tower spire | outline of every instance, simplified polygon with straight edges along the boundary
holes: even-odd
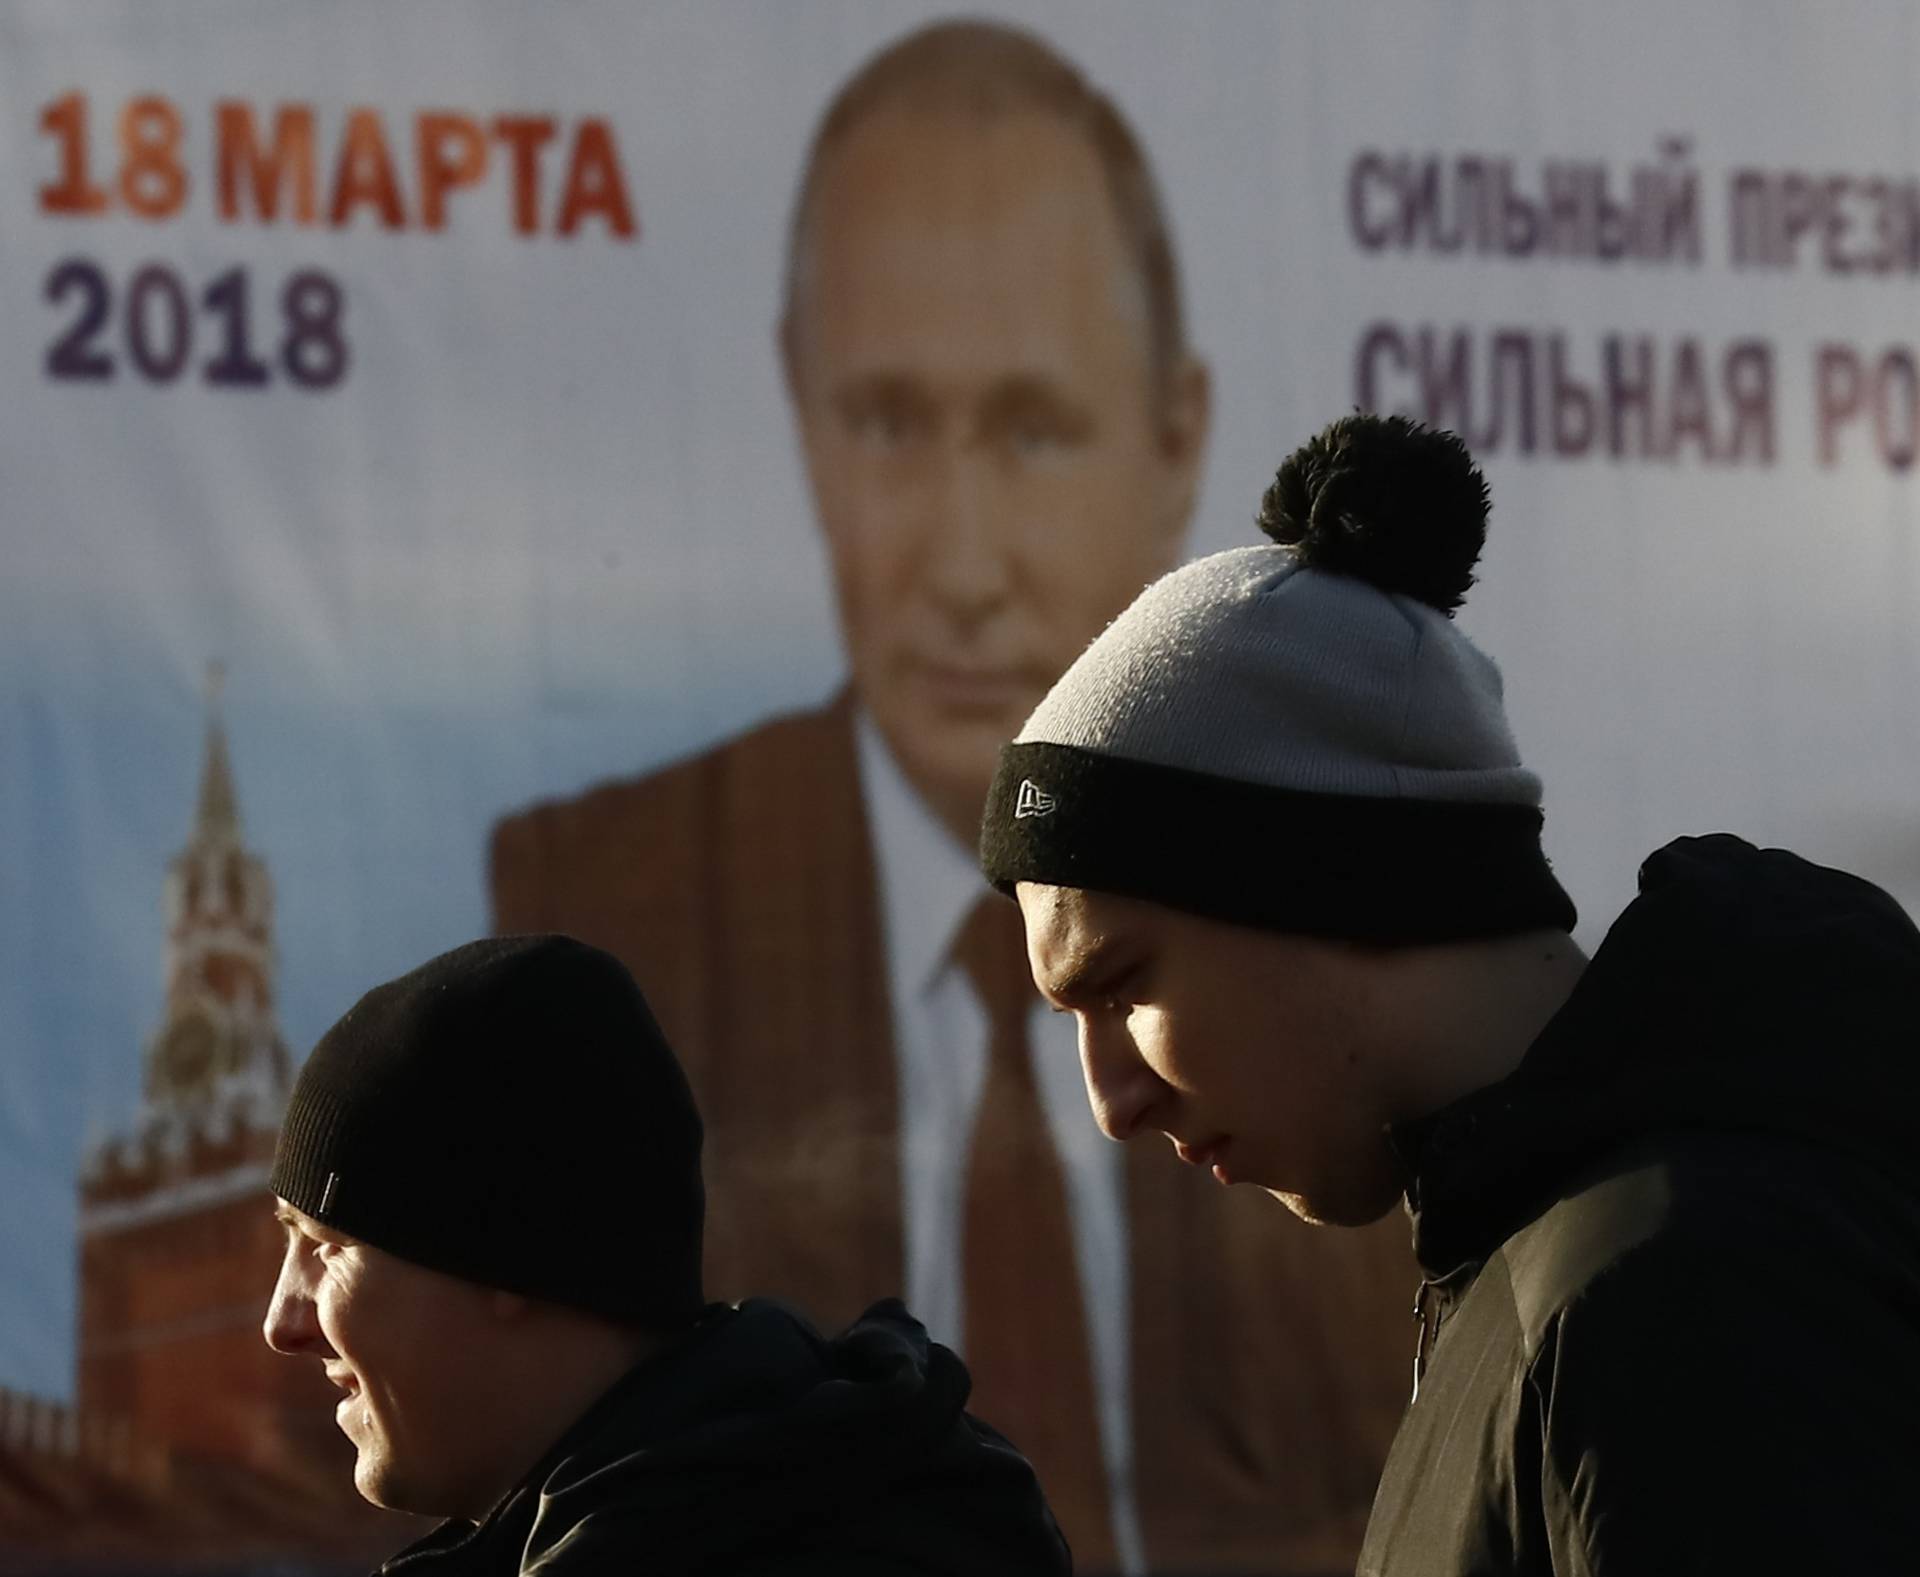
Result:
[[[238,809],[220,706],[225,677],[224,665],[215,659],[208,664],[205,686],[207,720],[204,760],[195,823],[195,841],[211,842],[238,841],[240,834]]]
[[[165,898],[167,999],[163,1020],[149,1041],[145,1085],[149,1112],[206,1115],[245,1095],[275,1112],[285,1093],[289,1065],[273,1008],[272,883],[262,860],[243,846],[238,801],[221,710],[224,667],[215,661],[207,669],[205,750],[197,805],[188,841],[169,864]]]

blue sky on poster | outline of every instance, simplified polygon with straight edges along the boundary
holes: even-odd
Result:
[[[825,95],[874,44],[943,7],[857,4],[519,7],[203,6],[69,5],[0,5],[0,272],[14,294],[0,327],[8,413],[0,444],[0,1382],[58,1394],[71,1383],[73,1179],[87,1125],[123,1123],[135,1106],[140,1048],[160,1012],[160,878],[187,830],[201,751],[205,663],[228,665],[225,710],[246,830],[278,887],[283,1027],[299,1051],[366,985],[484,927],[484,836],[501,809],[666,758],[835,684],[840,658],[772,349],[781,238],[798,154]],[[1916,561],[1910,480],[1864,465],[1816,469],[1800,361],[1818,337],[1877,345],[1912,331],[1913,282],[1655,273],[1357,255],[1344,229],[1347,161],[1362,146],[1646,160],[1661,133],[1691,133],[1710,212],[1732,165],[1901,172],[1920,167],[1914,20],[1894,4],[1835,7],[1818,25],[1790,6],[1586,7],[1338,7],[1079,5],[980,8],[1031,17],[1127,107],[1161,172],[1181,242],[1196,341],[1214,364],[1218,410],[1195,545],[1237,542],[1277,453],[1351,401],[1353,339],[1375,318],[1779,337],[1781,464],[1765,473],[1497,461],[1495,542],[1466,624],[1507,667],[1518,736],[1548,780],[1554,851],[1594,927],[1620,906],[1646,846],[1711,821],[1798,843],[1920,894],[1913,822]],[[494,187],[457,202],[444,235],[219,226],[201,202],[176,222],[48,220],[32,202],[51,165],[39,107],[79,84],[99,106],[162,91],[189,111],[188,167],[207,168],[204,105],[221,96],[380,107],[395,138],[421,107],[610,116],[641,217],[639,245],[512,237]],[[52,268],[79,255],[119,284],[156,259],[196,288],[244,264],[262,313],[293,270],[323,266],[347,291],[352,366],[334,393],[50,384],[38,371],[61,316],[39,294]]]

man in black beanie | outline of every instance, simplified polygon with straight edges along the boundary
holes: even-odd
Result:
[[[967,1371],[895,1302],[880,1304],[831,1342],[782,1304],[705,1305],[701,1288],[701,1124],[679,1066],[630,975],[613,957],[562,936],[475,941],[369,992],[314,1048],[291,1096],[271,1179],[288,1244],[264,1326],[270,1347],[319,1361],[343,1394],[335,1418],[357,1452],[355,1486],[375,1504],[449,1519],[381,1570],[425,1577],[699,1572],[752,1574],[1066,1573],[1067,1552],[1026,1463],[1008,1442],[964,1413]]]
[[[1456,438],[1397,419],[1358,415],[1337,422],[1283,465],[1260,517],[1273,541],[1188,564],[1150,587],[1067,671],[1002,755],[980,842],[987,876],[1020,901],[1036,983],[1078,1021],[1082,1067],[1097,1121],[1116,1140],[1160,1133],[1221,1183],[1262,1187],[1309,1221],[1364,1224],[1406,1199],[1421,1267],[1413,1397],[1379,1486],[1360,1563],[1363,1575],[1911,1571],[1920,1542],[1913,1436],[1920,1386],[1920,934],[1887,894],[1859,879],[1721,834],[1670,843],[1642,865],[1639,894],[1589,962],[1571,940],[1574,910],[1541,855],[1540,781],[1523,768],[1505,720],[1498,671],[1452,624],[1485,534],[1486,484]]]

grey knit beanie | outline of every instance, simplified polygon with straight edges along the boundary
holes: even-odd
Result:
[[[1434,942],[1574,926],[1574,908],[1541,853],[1540,780],[1522,766],[1505,717],[1499,671],[1452,623],[1485,535],[1486,484],[1457,438],[1401,419],[1356,415],[1338,421],[1288,459],[1264,501],[1260,522],[1275,544],[1226,551],[1178,569],[1146,589],[1057,682],[1003,754],[985,812],[980,852],[987,878],[1007,892],[1020,880],[1141,897],[1229,921],[1303,934],[1391,944]]]

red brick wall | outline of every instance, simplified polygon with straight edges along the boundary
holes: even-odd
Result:
[[[332,1423],[336,1394],[314,1363],[290,1359],[265,1347],[260,1327],[279,1262],[282,1238],[265,1194],[239,1197],[180,1214],[86,1234],[81,1241],[78,1401],[82,1411],[127,1419],[139,1433],[185,1453],[241,1463],[271,1473],[319,1469],[323,1478],[350,1479],[351,1451]]]

